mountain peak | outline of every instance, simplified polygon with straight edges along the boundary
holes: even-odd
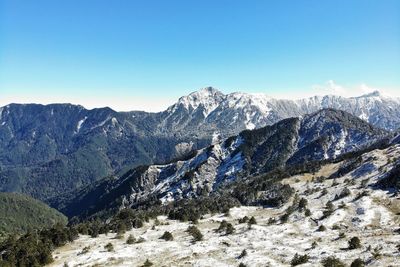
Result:
[[[194,92],[193,92],[186,96],[181,97],[176,104],[170,107],[168,111],[175,111],[179,106],[183,106],[187,110],[195,110],[200,107],[204,108],[203,112],[205,117],[215,109],[222,100],[224,96],[224,94],[218,90],[212,87],[206,87]]]

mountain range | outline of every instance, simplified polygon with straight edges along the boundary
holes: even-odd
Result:
[[[323,109],[315,113],[299,118],[291,118],[282,120],[275,124],[252,130],[246,130],[222,142],[216,143],[195,152],[188,159],[175,161],[169,164],[143,166],[132,169],[120,177],[108,179],[84,189],[76,194],[75,198],[65,197],[67,203],[51,203],[58,209],[68,216],[87,216],[97,212],[112,208],[117,210],[122,207],[130,207],[138,203],[153,199],[166,203],[185,198],[195,198],[212,193],[225,185],[242,177],[247,177],[263,174],[278,168],[332,159],[346,153],[359,150],[386,136],[388,132],[372,126],[366,122],[346,112],[332,109]]]
[[[153,113],[140,111],[124,112],[117,112],[109,108],[103,108],[88,110],[80,106],[65,104],[40,105],[36,104],[11,104],[0,108],[0,191],[12,191],[23,192],[41,200],[48,201],[63,192],[72,192],[104,177],[112,175],[121,175],[131,169],[141,165],[162,164],[191,157],[195,151],[220,142],[245,130],[258,129],[288,118],[299,118],[322,109],[330,108],[343,110],[375,126],[374,131],[394,131],[400,127],[400,99],[383,96],[378,92],[352,98],[333,96],[314,97],[297,100],[278,100],[259,94],[232,93],[226,95],[213,88],[208,87],[183,97],[163,112]],[[303,119],[292,119],[285,122],[294,130]],[[306,140],[296,140],[308,147],[322,145]],[[330,158],[336,151],[333,147],[331,151],[325,151]],[[295,162],[300,156],[289,159]],[[300,149],[297,153],[307,153]],[[317,122],[313,127],[320,127]]]

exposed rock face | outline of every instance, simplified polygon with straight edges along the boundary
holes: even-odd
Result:
[[[262,94],[233,93],[226,95],[213,88],[208,87],[181,98],[164,112],[152,113],[138,111],[128,112],[116,112],[108,108],[87,110],[80,106],[65,104],[40,105],[34,104],[23,105],[13,104],[0,108],[0,191],[18,191],[26,193],[43,200],[90,183],[105,176],[122,172],[138,165],[170,162],[172,159],[186,157],[189,151],[203,148],[213,143],[217,143],[246,129],[256,129],[273,124],[283,119],[302,116],[326,108],[342,109],[369,122],[375,126],[389,130],[400,128],[400,101],[382,96],[377,92],[355,98],[347,98],[335,96],[314,97],[295,101],[273,99]],[[329,157],[342,146],[341,140],[346,136],[354,136],[351,132],[343,132],[329,140],[321,140],[311,145],[315,147],[322,146],[324,142],[335,142],[337,146],[325,151]],[[298,153],[306,153],[314,148],[310,145]]]
[[[225,184],[242,177],[261,174],[279,167],[307,162],[334,158],[344,153],[359,149],[373,141],[385,136],[387,132],[372,126],[366,122],[345,112],[331,109],[325,109],[301,118],[292,118],[283,120],[273,125],[254,130],[245,130],[237,136],[230,138],[223,142],[214,144],[198,151],[189,159],[162,165],[152,165],[132,170],[122,177],[113,181],[108,180],[95,187],[79,193],[78,200],[60,208],[68,215],[77,215],[77,206],[73,203],[84,203],[89,206],[95,205],[100,211],[114,201],[114,205],[120,205],[129,206],[149,198],[149,196],[155,197],[165,203],[171,201],[183,198],[192,198],[213,192]],[[99,188],[107,188],[107,190],[99,191]]]

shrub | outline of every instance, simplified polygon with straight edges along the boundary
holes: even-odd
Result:
[[[306,263],[307,261],[308,263],[309,257],[308,255],[300,255],[296,253],[294,257],[292,258],[291,262],[291,266],[295,266]]]
[[[241,263],[240,262],[239,267],[245,267],[247,266],[243,263]]]
[[[335,196],[335,200],[340,200],[338,199],[344,198],[350,195],[351,193],[351,192],[347,187],[343,189],[339,194]]]
[[[311,212],[310,209],[305,209],[305,216],[307,217],[311,216]]]
[[[318,245],[316,241],[313,241],[312,246],[311,244],[311,249],[315,249],[317,246]]]
[[[322,260],[322,262],[321,262],[323,267],[345,267],[345,264],[337,258],[333,256],[329,257],[328,257]]]
[[[253,215],[248,222],[249,225],[252,225],[257,224],[256,220]]]
[[[303,198],[301,198],[298,204],[298,207],[299,211],[302,211],[307,207],[308,203],[307,199]]]
[[[365,262],[359,258],[357,259],[356,259],[351,263],[350,267],[363,267],[365,266]]]
[[[126,242],[128,244],[134,244],[136,241],[135,237],[131,234],[131,236],[130,234]]]
[[[88,253],[90,251],[90,247],[88,246],[87,246],[83,248],[81,252],[78,253],[78,255],[80,255]]]
[[[195,242],[203,240],[203,236],[199,229],[195,226],[189,226],[187,230],[187,232],[193,236]]]
[[[166,241],[171,241],[173,240],[173,236],[170,232],[166,231],[164,233],[160,238],[160,239],[164,239]]]
[[[325,210],[323,212],[323,217],[320,219],[323,219],[331,215],[334,211],[334,206],[331,201],[330,201],[326,203]]]
[[[226,220],[223,220],[220,224],[219,228],[215,231],[220,232],[222,232],[226,230],[227,224],[228,224]]]
[[[246,223],[250,220],[249,219],[247,216],[243,216],[245,217],[241,218],[238,220],[239,224]]]
[[[109,252],[115,251],[114,250],[114,248],[112,244],[110,243],[107,244],[107,246],[106,244],[104,248]]]
[[[324,225],[320,225],[317,230],[319,232],[326,231],[326,227]]]
[[[231,223],[228,223],[226,227],[226,235],[232,234],[235,230],[235,229]]]
[[[239,259],[243,258],[247,256],[247,252],[244,248],[244,251],[243,249],[240,255],[239,254]]]
[[[376,247],[375,247],[373,251],[371,253],[374,259],[379,259],[381,256],[380,248]]]
[[[280,215],[280,219],[281,223],[286,223],[289,219],[290,214],[288,213],[283,214],[281,217]]]
[[[350,249],[354,249],[361,248],[361,242],[359,238],[357,237],[352,237],[348,242],[348,248]]]
[[[146,260],[142,266],[143,267],[148,267],[153,266],[153,263],[147,259]]]

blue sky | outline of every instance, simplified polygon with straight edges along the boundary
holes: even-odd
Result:
[[[214,86],[226,93],[237,91],[266,93],[272,96],[289,98],[316,94],[342,92],[353,94],[378,88],[400,96],[400,87],[400,1],[394,0],[343,0],[327,1],[307,0],[302,1],[268,0],[204,0],[200,1],[174,0],[140,0],[95,1],[87,0],[43,1],[0,0],[0,105],[9,102],[72,102],[91,107],[108,105],[118,110],[161,110],[181,96],[205,86]]]

